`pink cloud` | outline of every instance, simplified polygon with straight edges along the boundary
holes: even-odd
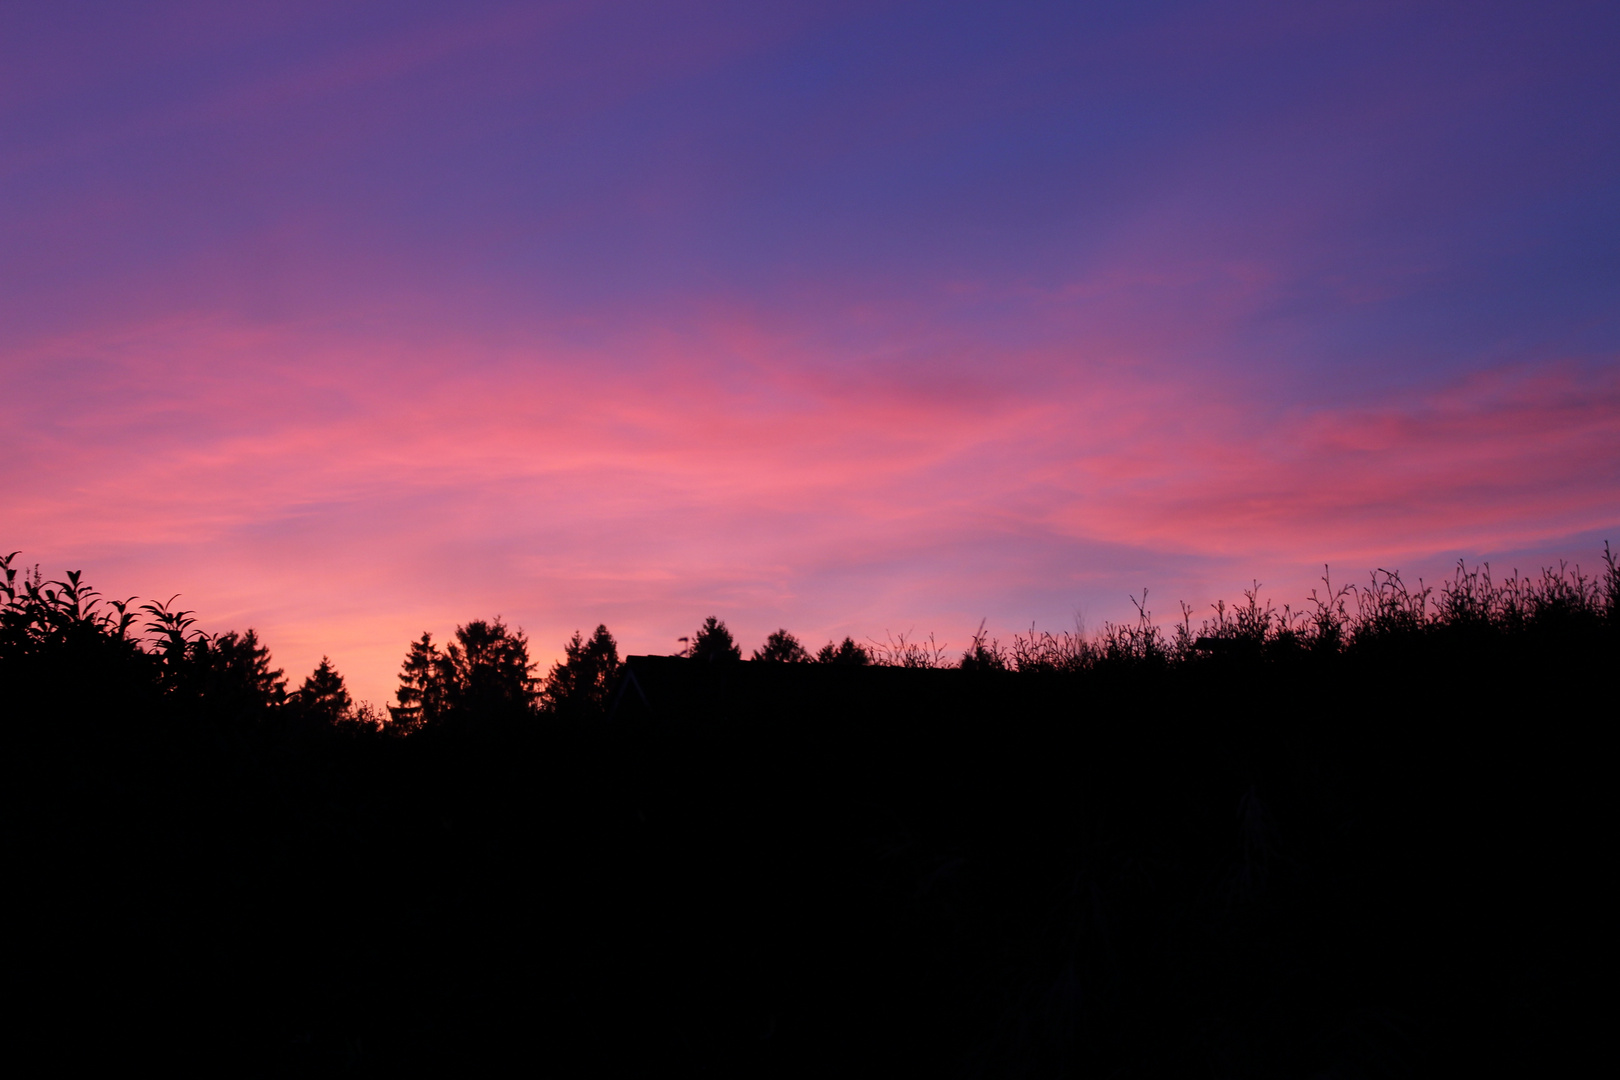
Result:
[[[1620,373],[1567,363],[1503,368],[1368,405],[1284,409],[1269,417],[1194,377],[1168,378],[1150,365],[1055,363],[1049,355],[1014,356],[1020,370],[1053,373],[1044,391],[997,382],[993,368],[950,367],[935,381],[915,366],[842,367],[746,328],[718,327],[706,341],[655,335],[601,352],[542,343],[494,355],[449,343],[352,342],[207,322],[175,322],[102,338],[56,341],[4,359],[28,385],[3,406],[12,461],[6,540],[52,568],[83,566],[111,592],[182,593],[212,628],[256,624],[291,671],[302,673],[329,652],[365,697],[385,698],[407,639],[497,611],[528,628],[545,656],[572,630],[606,620],[632,651],[665,650],[701,616],[717,610],[749,640],[785,623],[812,638],[969,621],[988,584],[1020,596],[1054,573],[1051,590],[1075,592],[1085,575],[1074,553],[1102,545],[1169,569],[1191,552],[1262,576],[1328,561],[1354,569],[1459,549],[1496,550],[1614,524],[1620,500]],[[95,361],[102,390],[82,396],[83,374],[52,369]],[[1209,591],[1177,569],[1174,581]]]
[[[1234,555],[1289,557],[1314,549],[1320,557],[1356,562],[1400,552],[1419,554],[1463,546],[1500,549],[1611,524],[1620,494],[1620,371],[1571,365],[1503,368],[1472,375],[1422,395],[1348,409],[1291,409],[1272,425],[1253,430],[1247,418],[1231,415],[1224,424],[1170,450],[1128,487],[1109,487],[1111,533],[1144,544],[1196,543],[1205,550]]]

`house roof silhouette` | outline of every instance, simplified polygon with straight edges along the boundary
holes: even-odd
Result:
[[[610,701],[609,718],[621,722],[813,715],[829,713],[870,713],[887,709],[911,711],[933,707],[959,709],[961,692],[983,683],[983,673],[950,669],[932,669],[816,663],[785,663],[761,661],[701,661],[680,657],[645,655],[628,657],[619,683]]]

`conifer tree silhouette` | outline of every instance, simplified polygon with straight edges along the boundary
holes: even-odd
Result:
[[[752,652],[751,660],[764,661],[800,663],[810,662],[812,657],[799,640],[784,628],[776,631],[769,635],[763,648]]]
[[[599,626],[587,641],[577,630],[565,647],[565,658],[553,665],[541,694],[542,707],[557,715],[578,716],[599,715],[605,711],[609,694],[617,677],[620,666],[616,642],[604,624]]]
[[[692,641],[690,653],[691,658],[710,662],[740,660],[741,652],[725,624],[714,616],[709,616],[697,631]]]
[[[479,711],[529,709],[537,696],[526,636],[519,630],[511,630],[498,618],[492,621],[476,620],[457,628],[455,639],[445,648],[443,664],[449,696],[455,708]]]
[[[304,681],[298,690],[290,695],[289,702],[301,715],[334,727],[350,718],[354,710],[354,703],[343,678],[332,666],[328,657],[323,656],[319,665]]]
[[[818,663],[833,663],[860,666],[871,665],[871,657],[865,648],[855,643],[852,638],[846,636],[842,643],[836,646],[830,641],[819,650],[815,658]]]
[[[286,699],[286,683],[282,669],[271,669],[269,649],[260,643],[252,628],[244,632],[231,631],[213,636],[199,635],[185,650],[177,675],[180,689],[227,713],[242,716],[282,705]]]
[[[436,647],[427,632],[411,646],[401,670],[397,706],[388,707],[399,732],[405,734],[458,717],[464,720],[531,712],[538,696],[525,634],[520,630],[511,630],[498,618],[492,621],[476,620],[458,627],[453,638],[442,651]]]
[[[436,722],[442,717],[446,703],[442,670],[444,658],[432,641],[430,633],[424,632],[420,639],[411,644],[401,670],[399,687],[396,694],[398,705],[388,707],[392,723],[398,733],[408,734]]]

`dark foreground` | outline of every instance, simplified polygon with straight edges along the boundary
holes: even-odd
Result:
[[[200,1066],[226,1073],[557,1071],[622,1075],[1265,1076],[1568,1075],[1595,1043],[1607,957],[1609,775],[1616,641],[1612,627],[1574,633],[1430,634],[1328,654],[1224,654],[1171,666],[1129,662],[1071,675],[775,666],[656,667],[648,700],[608,720],[471,723],[401,739],[221,717],[132,689],[111,672],[38,669],[6,696],[7,870],[14,1028],[65,1069],[93,1060]]]

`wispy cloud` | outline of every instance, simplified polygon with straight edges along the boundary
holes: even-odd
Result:
[[[911,369],[842,371],[813,357],[751,356],[748,335],[724,333],[714,342],[619,344],[633,367],[552,345],[467,365],[455,345],[370,352],[245,328],[202,325],[148,329],[104,344],[57,344],[55,356],[7,357],[10,369],[34,373],[5,409],[11,454],[26,465],[10,481],[8,526],[19,546],[101,564],[142,550],[172,577],[144,588],[186,588],[206,614],[307,627],[362,616],[397,643],[423,620],[440,627],[491,606],[552,632],[615,614],[635,647],[649,648],[715,604],[746,629],[792,615],[805,622],[936,617],[978,597],[986,575],[1016,594],[1085,551],[1130,551],[1169,570],[1184,552],[1248,565],[1365,564],[1467,548],[1501,549],[1611,524],[1620,501],[1620,381],[1614,368],[1563,364],[1492,369],[1373,405],[1278,410],[1268,419],[1213,384],[1116,364],[1079,367],[1044,387],[1008,390],[986,372],[930,380]],[[104,394],[84,395],[69,356],[102,364]],[[356,676],[375,691],[393,661]],[[706,360],[723,351],[737,360],[718,369]]]
[[[664,649],[712,610],[753,640],[784,623],[809,636],[1022,623],[1125,615],[1128,589],[1201,604],[1259,575],[1290,598],[1329,560],[1346,572],[1502,553],[1563,555],[1620,523],[1616,177],[1620,177],[1619,18],[1605,8],[1222,5],[511,5],[43,7],[0,14],[0,446],[8,466],[0,538],[50,566],[79,566],[119,593],[181,591],[214,627],[257,625],[292,669],[330,653],[366,696],[383,697],[406,638],[496,610],[527,626],[543,649],[603,619],[634,649]]]

